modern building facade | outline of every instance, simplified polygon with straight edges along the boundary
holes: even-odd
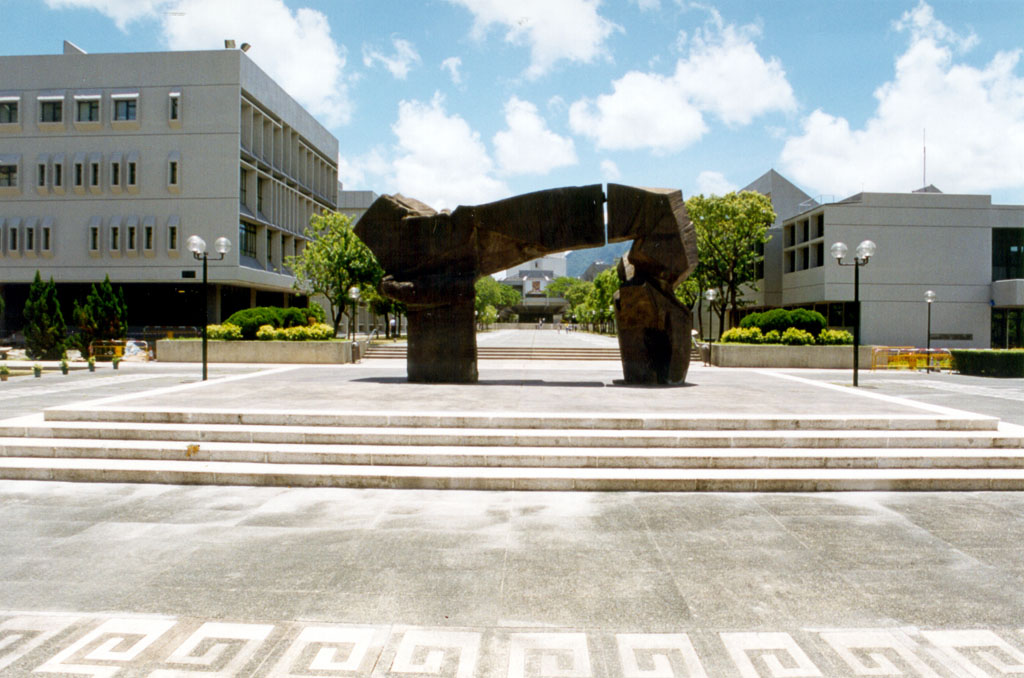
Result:
[[[805,208],[782,219],[781,227],[772,229],[758,292],[749,295],[750,311],[776,307],[817,309],[826,317],[830,327],[852,327],[854,320],[854,273],[851,266],[839,266],[829,251],[835,242],[844,242],[850,250],[844,262],[849,263],[858,244],[867,239],[877,244],[877,252],[860,271],[861,329],[864,344],[925,346],[928,341],[928,307],[924,293],[930,289],[938,295],[931,309],[931,345],[951,348],[1024,347],[1024,205],[992,205],[991,196],[943,194],[932,186],[913,193],[861,193],[836,202],[806,201]],[[791,208],[775,206],[778,212],[787,213]]]
[[[314,213],[337,208],[337,140],[240,50],[114,54],[87,54],[68,42],[62,55],[0,57],[0,285],[7,304],[6,318],[0,319],[0,332],[18,330],[28,286],[38,269],[44,279],[53,276],[65,309],[106,275],[125,290],[131,325],[197,325],[202,321],[200,293],[201,267],[184,245],[190,234],[202,236],[213,255],[213,242],[222,235],[233,241],[225,260],[209,262],[211,322],[250,305],[287,305],[296,300],[284,258],[302,251],[305,227]]]

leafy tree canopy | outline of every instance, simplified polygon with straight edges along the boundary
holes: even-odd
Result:
[[[355,308],[357,302],[350,298],[349,289],[356,286],[362,293],[377,286],[383,276],[383,270],[371,251],[353,232],[351,217],[336,213],[326,213],[313,216],[305,233],[309,241],[299,255],[287,257],[285,263],[296,275],[295,288],[307,295],[319,294],[326,298],[335,332],[339,330],[343,314],[347,307]]]
[[[475,284],[476,295],[475,300],[475,310],[479,313],[483,313],[487,306],[493,306],[497,311],[520,304],[521,296],[517,290],[510,286],[496,281],[492,276],[486,275],[477,280]]]

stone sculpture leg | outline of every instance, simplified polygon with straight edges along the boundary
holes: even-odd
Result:
[[[672,298],[668,298],[656,287],[648,283],[623,286],[615,295],[614,304],[618,327],[618,338],[625,382],[630,384],[677,385],[684,383],[690,360],[689,342],[691,341],[692,317],[691,311]]]
[[[472,300],[454,304],[408,309],[408,354],[407,363],[408,381],[416,383],[474,383],[478,381],[477,354],[475,336],[474,304]]]

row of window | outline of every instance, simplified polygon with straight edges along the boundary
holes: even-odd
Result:
[[[79,153],[72,155],[69,168],[65,154],[39,155],[35,165],[35,184],[39,194],[54,193],[64,193],[68,184],[77,193],[83,194],[87,191],[98,194],[106,189],[116,193],[123,191],[137,192],[140,179],[139,153],[135,152],[124,153],[116,152],[105,156],[101,153]],[[20,189],[19,171],[22,157],[15,155],[0,156],[0,188]],[[166,179],[168,190],[178,192],[181,183],[180,152],[175,151],[168,154]],[[70,169],[70,176],[65,175]]]
[[[811,245],[797,248],[785,251],[784,256],[784,273],[791,273],[824,266],[825,262],[824,242],[818,242]]]
[[[79,129],[102,129],[105,109],[109,111],[106,116],[114,128],[128,128],[137,127],[140,117],[140,95],[138,91],[105,94],[98,92],[75,93],[69,96],[62,91],[37,95],[35,120],[41,130],[51,130],[69,120]],[[0,127],[20,125],[24,116],[22,96],[18,95],[0,94]],[[168,122],[173,126],[180,124],[182,114],[181,91],[173,90],[168,93],[167,116]]]
[[[14,218],[0,219],[0,256],[13,258],[23,256],[31,257],[38,256],[51,256],[53,252],[53,217],[35,218]]]
[[[133,256],[140,254],[152,256],[161,245],[158,241],[159,232],[156,218],[151,216],[140,217],[134,216],[112,216],[104,222],[103,217],[95,216],[89,220],[87,232],[87,248],[91,256],[107,255],[116,257],[123,255]],[[163,249],[170,254],[177,254],[180,249],[180,219],[176,216],[170,216],[163,227]]]
[[[807,242],[824,236],[824,213],[820,213],[816,215],[784,226],[784,241],[785,247],[790,247],[794,245]]]

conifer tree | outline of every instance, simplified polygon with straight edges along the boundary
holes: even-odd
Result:
[[[89,345],[95,340],[112,340],[123,339],[127,333],[127,309],[123,293],[123,288],[119,287],[115,291],[107,275],[99,287],[93,284],[83,307],[76,301],[74,306],[73,317],[79,331],[77,338],[78,345],[84,355],[88,350]]]
[[[59,360],[65,358],[67,341],[67,328],[57,298],[56,286],[51,276],[49,283],[43,283],[37,269],[24,309],[26,352],[30,359]]]

